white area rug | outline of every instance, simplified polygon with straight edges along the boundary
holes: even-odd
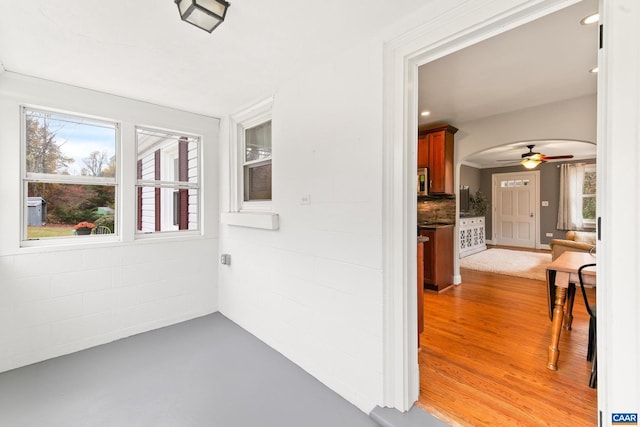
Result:
[[[538,280],[546,281],[546,268],[551,262],[551,254],[493,248],[460,259],[460,267],[469,269],[492,272],[502,274]]]

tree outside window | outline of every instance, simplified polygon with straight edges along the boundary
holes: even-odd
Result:
[[[24,189],[23,198],[24,216],[23,241],[28,241],[54,238],[73,237],[77,235],[74,226],[82,222],[91,223],[94,227],[115,232],[116,192],[116,150],[118,135],[118,123],[102,120],[27,108],[23,108],[24,138]]]

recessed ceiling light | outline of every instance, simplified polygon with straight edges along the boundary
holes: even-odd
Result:
[[[597,73],[598,71],[598,67],[595,67],[591,69],[588,71],[591,73]]]
[[[589,25],[595,23],[599,21],[599,15],[598,13],[594,13],[594,14],[589,15],[582,19],[580,22],[581,25]]]
[[[428,116],[430,115],[430,111],[422,111],[421,114],[421,116]]]

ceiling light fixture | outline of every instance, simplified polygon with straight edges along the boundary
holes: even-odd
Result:
[[[227,10],[230,4],[224,0],[174,0],[178,7],[181,19],[210,33],[219,25],[224,21]]]
[[[421,114],[421,116],[428,116],[430,115],[430,111],[422,111]]]
[[[527,169],[533,169],[537,167],[542,161],[538,159],[532,158],[525,158],[520,162],[522,166],[523,166]]]
[[[595,67],[591,69],[588,71],[591,73],[598,73],[598,69],[599,71],[598,67]]]
[[[599,15],[598,13],[594,13],[594,14],[589,15],[582,19],[580,22],[581,25],[589,25],[595,23],[599,21]]]

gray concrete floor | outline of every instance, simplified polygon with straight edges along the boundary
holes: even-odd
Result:
[[[284,357],[220,314],[214,314],[0,374],[0,426],[187,426],[261,427],[276,426],[379,426],[372,419]]]
[[[22,427],[29,426],[154,426],[288,427],[315,427],[442,426],[446,425],[416,407],[404,414],[388,408],[377,408],[368,416],[280,354],[217,312],[210,315],[0,374],[0,426]]]

